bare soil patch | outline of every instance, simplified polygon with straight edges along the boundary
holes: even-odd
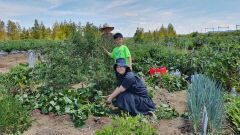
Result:
[[[0,71],[1,73],[5,73],[9,72],[9,71],[12,67],[16,66],[20,63],[28,63],[29,61],[29,57],[27,53],[23,53],[25,54],[11,54],[4,57],[0,57]],[[36,62],[38,60],[36,56],[35,59]]]
[[[78,129],[74,127],[74,123],[71,120],[69,115],[56,116],[52,113],[50,113],[47,115],[41,114],[39,110],[35,109],[32,113],[34,119],[36,120],[29,129],[22,134],[25,135],[94,135],[94,131],[97,129],[99,129],[103,128],[103,125],[110,124],[111,124],[112,120],[110,118],[106,117],[99,117],[89,116],[89,117],[86,121],[85,120],[86,124],[82,129]]]
[[[181,117],[181,115],[185,113],[187,101],[186,100],[186,91],[178,91],[171,93],[170,93],[165,89],[157,89],[155,93],[154,94],[153,100],[156,105],[165,104],[169,104],[171,108],[175,108],[178,113],[179,111],[179,117],[176,118],[171,120],[172,119],[163,119],[158,121],[158,123],[153,123],[153,127],[157,128],[159,131],[161,135],[191,135],[193,134],[191,129],[188,128],[190,128],[189,123]]]

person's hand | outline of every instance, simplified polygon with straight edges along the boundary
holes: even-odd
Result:
[[[102,46],[99,47],[103,49],[106,50],[103,46]]]
[[[112,97],[110,96],[109,95],[106,102],[109,103],[113,102],[112,101]]]

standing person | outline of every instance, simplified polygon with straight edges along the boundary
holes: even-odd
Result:
[[[114,37],[114,41],[117,46],[117,47],[114,48],[112,52],[113,53],[108,52],[104,47],[102,47],[109,57],[110,56],[112,59],[113,57],[116,64],[116,60],[119,58],[124,58],[126,62],[126,63],[130,68],[131,72],[132,70],[132,60],[130,52],[127,46],[123,45],[123,35],[120,33],[116,33],[115,35],[114,33],[113,39]]]
[[[132,72],[131,71],[124,58],[118,58],[114,67],[114,69],[116,73],[117,79],[117,83],[118,83],[117,87],[114,92],[110,95],[108,97],[106,103],[111,103],[113,98],[117,97],[117,102],[116,100],[115,106],[116,106],[120,109],[126,110],[128,112],[133,116],[135,116],[138,114],[148,114],[150,110],[151,111],[155,111],[155,105],[151,98],[149,96],[148,91],[145,85],[141,79],[141,78]]]
[[[108,40],[113,41],[113,36],[114,34],[110,32],[114,29],[114,27],[110,27],[106,22],[103,26],[104,27],[100,29],[101,32],[105,32],[101,35],[101,37],[104,41],[104,39]]]

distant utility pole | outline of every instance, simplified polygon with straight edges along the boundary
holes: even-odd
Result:
[[[218,32],[220,28],[227,28],[229,32],[229,26],[227,27],[222,27],[218,26]]]
[[[240,25],[236,24],[236,29],[237,31],[239,26],[240,28]]]
[[[212,32],[214,32],[214,28],[205,28],[205,34],[207,29],[212,29]]]

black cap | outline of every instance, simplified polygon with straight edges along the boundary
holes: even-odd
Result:
[[[115,35],[114,33],[114,37],[113,35],[114,39],[120,38],[118,37],[123,38],[123,35],[120,33],[116,33]]]

